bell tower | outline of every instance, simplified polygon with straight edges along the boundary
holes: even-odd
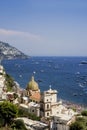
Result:
[[[44,91],[41,95],[40,107],[41,111],[41,116],[48,117],[50,117],[52,113],[51,108],[51,106],[57,102],[57,91],[56,90],[52,90],[50,85],[50,89],[48,91]]]

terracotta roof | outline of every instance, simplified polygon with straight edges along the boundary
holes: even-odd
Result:
[[[34,100],[39,102],[40,100],[40,96],[41,98],[40,92],[32,92],[32,96],[31,94],[30,99]]]

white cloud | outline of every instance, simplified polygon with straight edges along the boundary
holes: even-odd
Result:
[[[0,29],[0,37],[6,38],[7,36],[10,40],[10,38],[16,38],[16,40],[21,38],[26,41],[26,40],[29,41],[40,41],[41,39],[39,35],[34,34],[27,32],[16,31],[12,30]]]
[[[20,50],[26,54],[32,55],[28,53],[33,52],[33,48],[35,47],[36,48],[40,45],[42,41],[42,37],[39,35],[34,34],[29,32],[22,32],[24,31],[20,32],[22,31],[8,30],[0,28],[0,41],[2,41],[8,43],[13,46]],[[36,49],[35,50],[36,52]]]

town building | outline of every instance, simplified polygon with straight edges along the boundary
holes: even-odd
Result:
[[[55,114],[55,107],[56,109],[58,105],[59,106],[62,102],[61,101],[57,102],[57,92],[58,94],[57,90],[52,90],[50,85],[50,89],[46,91],[45,91],[42,93],[41,94],[40,107],[41,111],[40,109],[41,113],[41,116],[48,117],[46,118],[50,117],[50,116]]]
[[[29,84],[28,82],[26,89],[27,93],[27,96],[29,96],[30,101],[39,102],[40,102],[40,90],[38,84],[34,79],[34,77],[33,75],[30,82],[29,80]]]
[[[33,114],[37,116],[38,117],[40,117],[40,104],[33,102],[31,102],[27,104],[20,104],[20,107],[28,112]]]
[[[75,117],[77,113],[72,110],[73,109],[68,108],[63,104],[61,100],[58,101],[57,96],[58,93],[57,90],[53,90],[50,85],[50,87],[47,91],[41,92],[40,91],[38,83],[34,80],[34,76],[33,75],[27,86],[25,92],[25,94],[21,95],[20,94],[19,87],[15,87],[18,89],[15,92],[19,95],[22,100],[21,104],[17,99],[15,102],[13,95],[14,95],[14,91],[12,92],[6,92],[6,84],[5,74],[6,74],[4,70],[3,66],[0,65],[0,98],[2,101],[7,99],[8,101],[8,94],[11,98],[12,96],[12,101],[20,105],[20,107],[29,112],[30,113],[34,114],[38,117],[44,117],[44,118],[49,120],[50,128],[50,130],[69,130],[69,127],[72,122],[75,121]],[[38,129],[36,130],[42,129],[40,130],[45,130],[49,129],[47,128],[48,124],[45,128],[45,125],[42,124],[44,123],[39,122],[35,123],[35,122],[31,124],[28,123],[27,125],[26,121],[28,119],[25,119],[25,124],[33,130],[36,128]]]
[[[5,86],[6,81],[5,74],[6,74],[4,69],[2,65],[0,65],[0,100],[2,100],[6,99],[6,94],[5,89],[6,91],[6,84]]]
[[[75,115],[78,114],[71,109],[66,107],[65,107],[61,100],[59,102],[57,99],[57,92],[56,90],[52,90],[50,86],[50,89],[46,91],[44,91],[41,95],[40,110],[41,116],[46,117],[44,118],[49,118],[50,124],[50,130],[69,130],[69,126],[74,120],[75,122]]]
[[[39,121],[35,121],[24,117],[22,118],[16,118],[18,119],[22,119],[24,122],[27,129],[32,130],[49,130],[49,129],[48,125]]]

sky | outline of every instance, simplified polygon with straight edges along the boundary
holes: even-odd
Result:
[[[11,46],[15,47],[24,53],[30,56],[87,56],[87,0],[0,0],[0,41],[6,42],[10,44]]]

